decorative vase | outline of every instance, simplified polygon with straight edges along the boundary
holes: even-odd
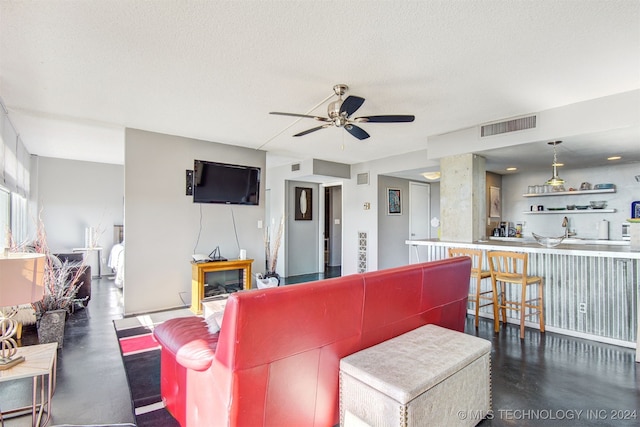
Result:
[[[280,279],[279,275],[275,272],[272,272],[268,271],[262,276],[267,279],[270,278],[275,278],[277,281],[279,287],[280,284]]]
[[[48,311],[42,314],[42,315],[37,326],[38,338],[40,344],[57,342],[58,348],[62,348],[63,344],[65,320],[67,312],[61,309],[59,310]]]

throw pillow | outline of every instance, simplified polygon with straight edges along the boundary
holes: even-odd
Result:
[[[208,316],[205,320],[207,324],[208,329],[211,334],[214,334],[218,333],[222,325],[222,319],[224,312],[215,312]]]

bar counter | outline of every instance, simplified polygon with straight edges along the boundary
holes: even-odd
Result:
[[[502,251],[525,252],[529,254],[528,274],[542,276],[544,280],[545,327],[549,331],[636,349],[636,361],[640,363],[640,353],[636,345],[640,340],[640,317],[638,312],[640,277],[640,251],[631,250],[629,244],[598,244],[564,243],[552,248],[545,247],[532,240],[511,238],[511,239],[480,241],[468,243],[441,241],[437,239],[407,240],[406,244],[412,247],[420,262],[446,258],[448,247],[480,249],[484,251]],[[492,306],[481,308],[481,316],[493,318]],[[537,328],[537,318],[532,318],[525,326]],[[491,286],[490,280],[483,280],[482,289],[487,291]],[[485,255],[482,269],[489,269]],[[510,318],[511,322],[518,322],[517,318]]]

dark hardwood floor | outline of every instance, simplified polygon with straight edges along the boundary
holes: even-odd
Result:
[[[472,316],[467,316],[467,333],[492,341],[492,379],[493,413],[491,419],[483,420],[480,426],[635,426],[639,424],[640,392],[640,376],[634,350],[580,339],[549,332],[541,335],[537,330],[527,329],[525,339],[520,341],[518,327],[511,325],[505,326],[499,334],[494,334],[492,321],[481,319],[479,330],[474,329]],[[108,278],[93,279],[92,298],[88,309],[75,311],[66,325],[64,348],[59,350],[58,381],[53,400],[52,420],[49,425],[62,424],[116,423],[133,422],[129,393],[112,321],[122,317],[122,302],[121,293]],[[30,402],[31,382],[19,380],[0,384],[0,409],[4,410]],[[4,421],[7,427],[30,426],[30,415]],[[287,284],[299,283],[328,276],[324,274],[284,279]],[[35,328],[26,328],[23,345],[35,343]],[[475,414],[460,414],[471,418]]]

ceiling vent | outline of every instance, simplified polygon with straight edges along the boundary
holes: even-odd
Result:
[[[494,123],[481,126],[481,137],[487,137],[512,132],[536,128],[537,116],[533,115],[533,116],[524,117],[501,122]]]
[[[365,173],[361,173],[357,174],[357,185],[368,185],[369,183],[369,173],[367,172]]]
[[[294,172],[299,171],[301,167],[300,164],[301,163],[295,163],[297,164],[292,164],[291,167],[291,171]]]

